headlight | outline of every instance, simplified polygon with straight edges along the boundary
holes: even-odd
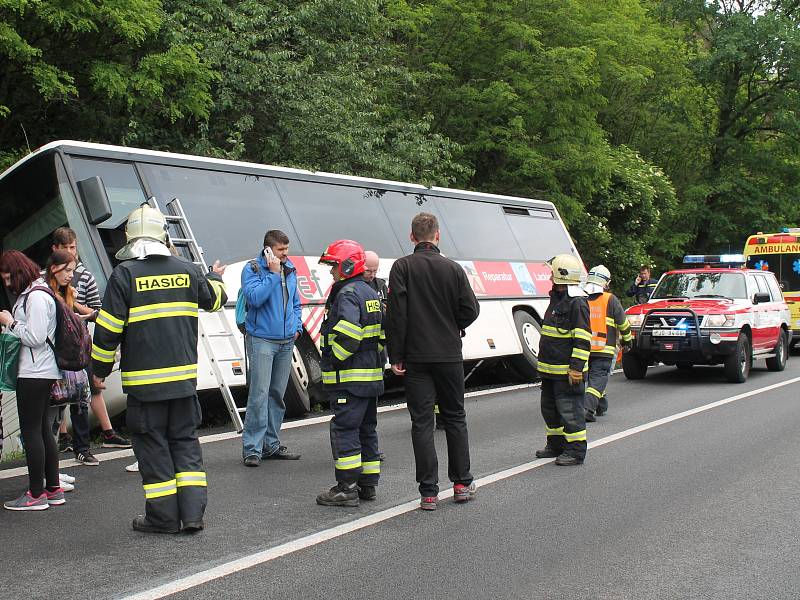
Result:
[[[703,325],[705,327],[732,327],[735,323],[735,315],[723,314],[719,314],[715,315],[706,315]]]
[[[644,318],[644,314],[634,314],[632,315],[628,315],[628,320],[632,328],[633,327],[640,327],[642,324]]]

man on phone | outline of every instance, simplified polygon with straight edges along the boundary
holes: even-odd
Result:
[[[249,467],[258,467],[262,459],[298,460],[301,455],[289,452],[280,442],[279,435],[285,412],[284,394],[290,373],[292,354],[295,341],[303,332],[301,308],[295,267],[289,259],[289,237],[281,230],[268,230],[264,236],[263,250],[256,259],[248,262],[242,270],[241,285],[248,307],[245,321],[246,347],[249,358],[249,392],[242,439],[244,464]]]
[[[641,265],[638,275],[633,283],[626,293],[627,296],[634,297],[636,304],[643,304],[648,301],[658,282],[658,280],[651,278],[651,272],[649,266],[645,265]]]

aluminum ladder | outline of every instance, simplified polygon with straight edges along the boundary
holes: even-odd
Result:
[[[243,423],[241,415],[246,409],[237,405],[225,374],[228,369],[232,374],[240,376],[245,364],[245,357],[239,343],[224,309],[215,312],[199,311],[198,316],[198,333],[215,378],[237,433],[242,433]],[[202,247],[198,244],[179,199],[175,198],[166,203],[164,211],[160,209],[155,197],[150,197],[149,203],[164,214],[169,229],[176,231],[177,237],[170,236],[171,243],[179,252],[183,250],[184,258],[191,260],[204,274],[208,268],[203,255]]]

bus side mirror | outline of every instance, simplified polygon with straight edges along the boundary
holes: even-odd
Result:
[[[103,222],[112,216],[112,211],[106,190],[102,180],[98,175],[81,181],[76,182],[82,199],[89,223],[93,226]]]
[[[770,293],[758,292],[753,295],[753,304],[757,304],[771,301]]]

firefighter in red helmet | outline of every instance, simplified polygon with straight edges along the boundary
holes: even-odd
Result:
[[[381,301],[377,293],[363,278],[366,260],[363,248],[356,241],[340,240],[330,244],[320,258],[320,263],[330,265],[334,283],[326,303],[326,315],[321,327],[321,361],[323,382],[334,416],[330,423],[330,434],[337,485],[319,495],[316,500],[318,504],[329,506],[358,506],[360,500],[374,500],[380,472],[378,437],[376,432],[377,416],[377,398],[384,390],[383,377],[384,364],[382,353],[385,339],[383,330]]]

